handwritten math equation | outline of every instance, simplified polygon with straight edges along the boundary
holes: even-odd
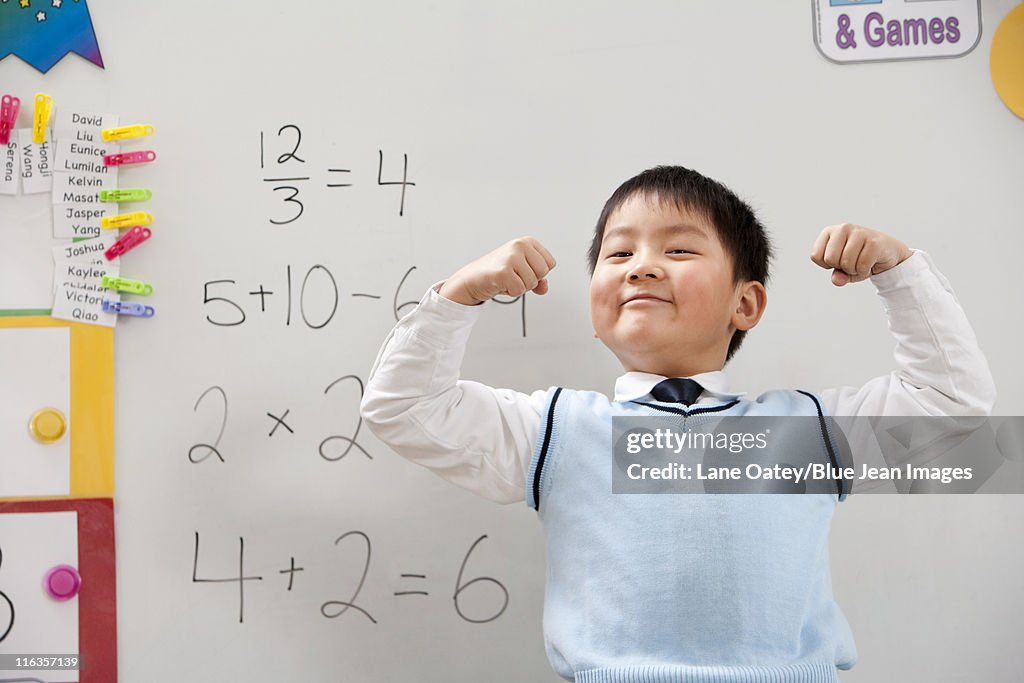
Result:
[[[220,427],[216,437],[212,443],[206,442],[196,443],[189,448],[187,456],[190,463],[198,465],[208,461],[224,463],[228,462],[227,454],[221,446],[221,441],[228,421],[229,405],[227,392],[220,386],[214,385],[202,392],[193,407],[193,412],[198,412],[201,405],[209,404],[216,410],[220,420]],[[354,447],[368,459],[372,460],[373,456],[357,441],[362,424],[362,419],[357,410],[357,420],[355,428],[350,434],[336,434],[327,436],[319,442],[318,449],[320,457],[329,462],[335,462],[345,458]],[[290,423],[291,408],[286,407],[282,409],[276,407],[266,411],[267,438],[272,439],[279,434],[294,434],[295,430]],[[364,391],[363,381],[356,375],[345,375],[330,382],[323,391],[325,397],[343,390],[335,387],[351,386],[358,389],[358,397],[361,401]],[[338,453],[336,444],[340,444],[344,447]]]
[[[305,196],[301,193],[314,179],[312,174],[321,170],[311,171],[302,148],[302,131],[296,124],[287,124],[280,127],[274,135],[267,135],[267,131],[260,131],[260,168],[263,182],[270,184],[273,193],[281,193],[279,205],[274,215],[268,218],[268,222],[276,226],[284,226],[297,222],[305,212]],[[407,188],[415,186],[415,182],[409,180],[409,163],[408,154],[402,153],[402,165],[401,180],[384,180],[384,150],[378,150],[376,188],[387,188],[396,187],[398,216],[405,216]],[[356,184],[351,182],[353,168],[323,168],[323,176],[319,176],[321,183],[331,190],[351,188]]]
[[[472,543],[463,557],[457,573],[446,595],[453,603],[454,610],[458,617],[470,623],[481,624],[496,620],[505,612],[509,603],[509,591],[501,581],[491,576],[469,577],[467,566],[474,552],[488,536],[484,533]],[[327,619],[338,619],[348,614],[347,618],[371,624],[380,623],[375,614],[378,606],[358,600],[371,568],[373,548],[370,536],[360,530],[350,530],[336,537],[333,542],[339,554],[349,557],[356,557],[362,566],[359,576],[346,576],[341,583],[340,595],[320,603],[320,614]],[[245,562],[245,537],[238,538],[238,571],[236,576],[212,576],[200,571],[200,532],[196,530],[192,574],[192,584],[237,584],[238,600],[238,623],[245,623],[245,585],[250,582],[276,582],[282,591],[291,592],[296,585],[297,579],[307,568],[290,556],[287,561],[256,573],[247,573]],[[401,572],[391,597],[415,600],[430,597],[432,585],[425,574],[414,572]]]
[[[254,316],[272,313],[275,308],[283,314],[285,327],[291,327],[293,320],[311,329],[326,328],[340,313],[344,314],[342,303],[344,294],[332,270],[323,264],[311,265],[303,274],[301,267],[294,270],[291,264],[285,264],[283,280],[270,280],[241,285],[234,279],[215,279],[204,281],[202,302],[206,320],[212,325],[219,327],[233,327],[241,325]],[[396,323],[408,308],[418,305],[418,300],[404,300],[403,286],[417,267],[413,265],[403,274],[393,292],[349,292],[347,298],[372,301],[389,301]],[[506,305],[519,303],[521,335],[527,337],[526,310],[526,294],[512,298],[500,295],[491,299],[496,303]]]

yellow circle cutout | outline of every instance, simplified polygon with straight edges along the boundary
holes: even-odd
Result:
[[[998,26],[993,37],[990,56],[990,70],[993,83],[998,94],[1007,107],[1019,117],[1024,118],[1024,3],[1010,11]]]
[[[43,408],[32,415],[29,425],[30,431],[35,439],[42,443],[52,443],[57,441],[65,434],[66,420],[63,414],[55,408]]]

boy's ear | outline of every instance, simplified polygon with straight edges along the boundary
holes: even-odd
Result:
[[[762,283],[755,281],[748,281],[739,286],[736,307],[732,315],[731,320],[736,329],[745,331],[754,327],[760,319],[766,307],[767,301],[766,287]]]

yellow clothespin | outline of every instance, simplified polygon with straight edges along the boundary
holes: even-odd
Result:
[[[141,226],[152,224],[153,220],[152,214],[145,212],[131,212],[133,213],[120,214],[115,216],[101,217],[101,228],[106,229],[116,228],[118,229],[131,227],[137,225]]]
[[[33,130],[33,142],[40,144],[45,142],[46,131],[52,111],[52,106],[53,102],[52,97],[43,93],[37,93],[35,97],[34,121]]]
[[[154,133],[154,127],[150,125],[139,124],[120,127],[104,129],[101,133],[102,140],[107,141],[113,141],[150,136]]]

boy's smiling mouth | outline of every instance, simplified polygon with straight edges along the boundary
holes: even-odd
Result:
[[[628,304],[644,302],[653,303],[672,303],[668,300],[649,293],[637,293],[626,299],[622,304],[624,306]]]

